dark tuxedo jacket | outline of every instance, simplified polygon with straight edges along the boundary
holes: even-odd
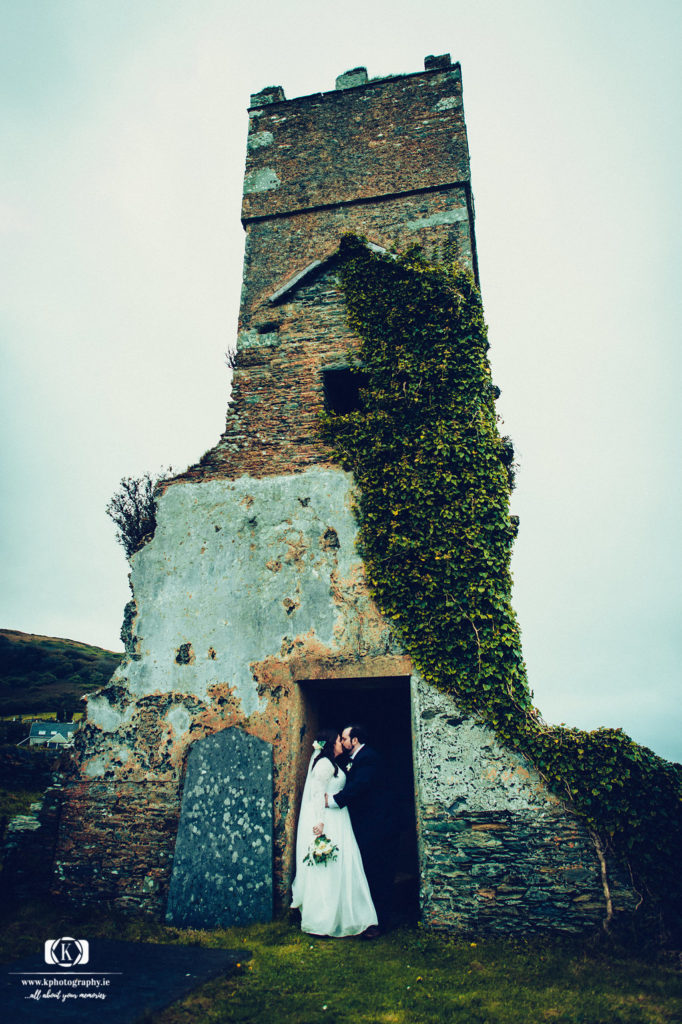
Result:
[[[394,795],[389,786],[383,760],[377,752],[365,744],[350,762],[344,788],[333,797],[338,806],[348,808],[356,840],[363,855],[377,845],[394,838],[395,826]]]

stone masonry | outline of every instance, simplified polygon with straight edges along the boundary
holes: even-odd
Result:
[[[521,756],[501,748],[488,728],[459,714],[455,702],[422,683],[369,594],[356,544],[352,477],[335,464],[317,432],[317,418],[324,405],[325,372],[346,365],[354,344],[334,266],[342,234],[353,231],[383,249],[419,244],[431,252],[445,246],[477,274],[473,214],[460,68],[447,55],[427,58],[419,73],[372,80],[361,67],[339,77],[336,90],[287,101],[278,86],[254,95],[250,109],[242,216],[246,236],[242,298],[233,389],[224,433],[214,448],[181,476],[166,482],[158,498],[156,535],[131,559],[132,600],[125,617],[127,656],[107,686],[88,701],[87,721],[66,774],[54,887],[80,901],[102,899],[162,916],[166,911],[187,755],[196,740],[235,726],[273,746],[275,896],[278,909],[286,906],[291,880],[298,799],[310,752],[310,692],[328,693],[352,680],[359,696],[378,679],[409,679],[421,917],[431,927],[498,930],[581,929],[597,925],[604,911],[599,865],[591,843]]]

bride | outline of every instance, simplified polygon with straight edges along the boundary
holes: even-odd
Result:
[[[377,923],[377,917],[372,901],[359,850],[346,808],[336,810],[331,814],[325,810],[325,793],[332,795],[340,791],[345,784],[345,775],[336,762],[343,749],[339,735],[331,730],[321,730],[315,741],[302,799],[296,842],[296,875],[293,883],[291,908],[300,908],[302,932],[339,937],[359,934]],[[317,862],[310,851],[315,839],[312,828],[319,823],[324,823],[324,836],[337,850],[329,855],[329,844],[326,845],[327,859]],[[324,858],[325,846],[318,841]]]

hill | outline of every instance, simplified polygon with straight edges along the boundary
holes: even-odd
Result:
[[[29,634],[14,630],[0,629],[0,716],[20,714],[40,714],[52,711],[70,716],[75,712],[83,711],[81,697],[104,686],[122,659],[122,654],[67,639]]]

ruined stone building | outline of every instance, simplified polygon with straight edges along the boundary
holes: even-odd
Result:
[[[473,208],[460,67],[447,56],[428,57],[422,72],[371,80],[361,67],[340,76],[333,91],[287,100],[278,86],[251,97],[242,215],[246,242],[233,395],[223,436],[198,464],[168,483],[159,497],[156,534],[131,560],[133,599],[126,612],[127,656],[109,684],[88,701],[87,720],[66,778],[55,875],[57,889],[81,900],[108,898],[120,906],[167,914],[188,753],[205,749],[194,802],[254,783],[261,821],[254,841],[274,885],[274,912],[285,907],[292,874],[297,808],[316,726],[363,717],[399,779],[403,821],[398,882],[400,900],[428,926],[485,930],[581,929],[600,920],[604,910],[599,865],[589,838],[559,804],[523,757],[502,747],[489,728],[461,714],[454,700],[423,683],[369,594],[355,542],[351,476],[333,461],[317,430],[320,409],[347,400],[347,360],[352,338],[334,268],[341,236],[350,231],[385,249],[448,244],[477,276]],[[207,871],[219,910],[191,920],[209,924],[237,920],[259,868],[250,858],[247,798],[239,814],[209,827],[188,825],[183,843],[185,870]],[[272,770],[222,774],[212,768],[211,743],[230,736],[244,743],[256,737]],[[233,830],[246,845],[219,860]]]

